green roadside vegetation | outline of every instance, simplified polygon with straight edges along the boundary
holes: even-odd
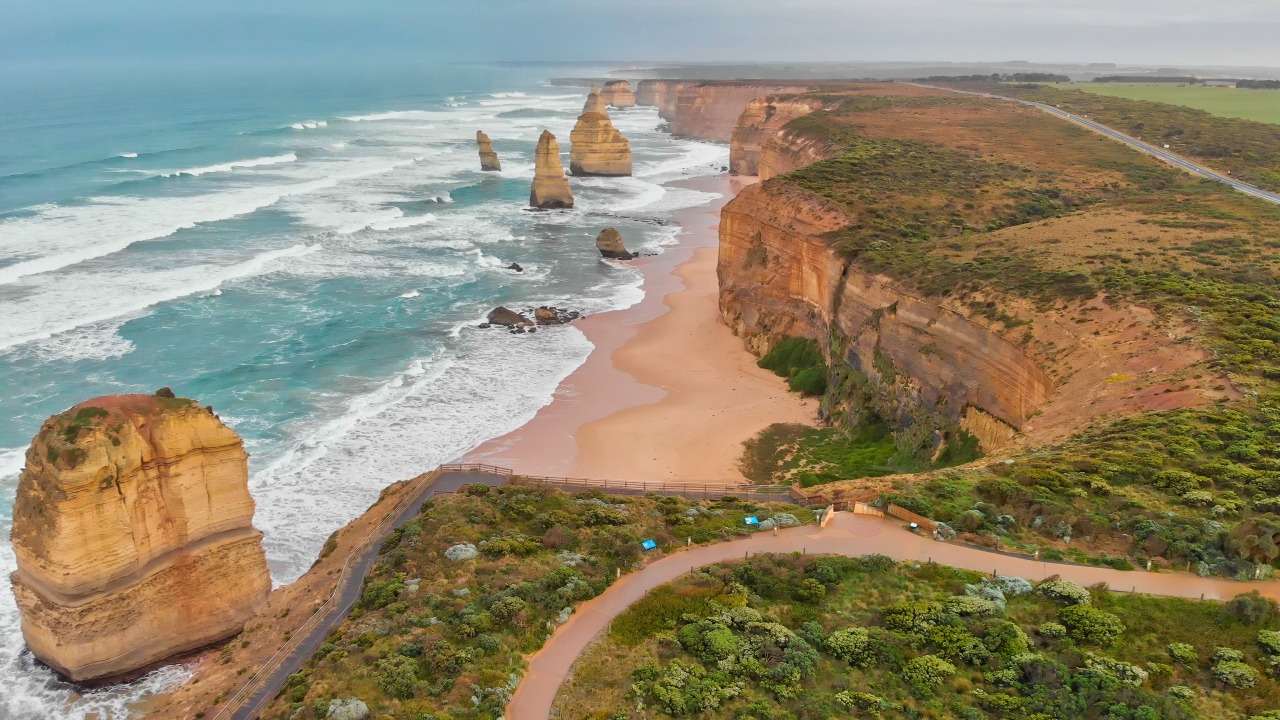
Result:
[[[1267,123],[1280,124],[1280,93],[1274,90],[1214,87],[1169,83],[1077,83],[1066,87],[1096,94],[1142,101],[1151,101],[1199,109],[1222,117],[1237,118]]]
[[[1015,577],[991,577],[934,564],[896,563],[882,555],[857,558],[789,555],[760,557],[710,566],[651,592],[613,621],[608,637],[587,649],[556,697],[561,716],[606,719],[699,717],[729,720],[825,720],[832,718],[1099,720],[1271,719],[1279,716],[1280,614],[1275,604],[1253,593],[1224,603],[1115,593],[1054,579],[1036,585]]]
[[[1280,430],[1280,208],[1179,171],[1075,125],[1007,103],[964,96],[900,99],[882,108],[822,111],[788,125],[786,129],[827,126],[820,136],[843,143],[834,157],[765,181],[796,187],[842,206],[856,221],[825,237],[841,258],[863,273],[889,276],[912,293],[945,301],[991,323],[1048,367],[1059,361],[1062,349],[1037,337],[1028,308],[1076,312],[1086,322],[1085,300],[1113,307],[1129,303],[1152,310],[1151,333],[1166,323],[1190,323],[1207,357],[1168,379],[1171,392],[1207,377],[1226,377],[1245,396],[1196,408],[1093,417],[1084,430],[1053,447],[1028,448],[1009,462],[897,481],[888,489],[895,503],[949,524],[967,541],[1125,568],[1154,566],[1243,579],[1272,576],[1280,550]],[[953,466],[978,457],[976,443],[959,429],[956,409],[920,403],[909,378],[879,351],[859,368],[839,361],[830,364],[821,408],[833,427],[821,430],[768,429],[744,447],[743,468],[754,480],[814,484]],[[1280,186],[1280,127],[1210,115],[1202,111],[1033,85],[998,88],[1003,92],[1057,104],[1131,133],[1139,125],[1253,177]],[[851,341],[833,323],[823,345],[830,357],[847,357]],[[898,113],[877,125],[875,113]]]
[[[401,720],[443,720],[460,717],[490,720],[501,716],[527,666],[525,656],[541,648],[553,626],[565,623],[576,605],[601,593],[621,575],[643,567],[644,562],[690,543],[715,542],[749,532],[743,518],[755,514],[766,528],[811,522],[812,512],[786,503],[746,503],[731,497],[699,502],[654,496],[617,498],[593,491],[571,494],[552,489],[511,485],[493,489],[475,484],[457,494],[424,503],[419,514],[394,532],[382,545],[375,565],[365,578],[362,596],[347,620],[333,628],[324,643],[267,709],[263,718],[299,720],[326,718],[336,703],[364,702],[373,717]],[[656,549],[644,551],[644,540],[654,540]]]

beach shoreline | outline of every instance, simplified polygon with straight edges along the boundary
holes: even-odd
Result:
[[[798,397],[774,374],[761,368],[720,318],[716,272],[719,210],[752,180],[724,175],[681,181],[672,184],[721,195],[711,203],[679,211],[673,219],[682,227],[678,243],[658,254],[630,261],[643,275],[644,300],[628,308],[593,315],[573,324],[596,346],[586,361],[559,385],[550,404],[519,429],[486,442],[462,456],[462,462],[481,462],[509,468],[524,474],[654,481],[737,483],[746,481],[737,468],[742,442],[774,422],[816,423],[817,401]]]

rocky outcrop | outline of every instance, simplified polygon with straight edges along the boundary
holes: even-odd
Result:
[[[810,134],[783,127],[766,141],[760,151],[757,163],[757,174],[761,182],[778,175],[836,156],[843,146],[829,138]]]
[[[91,400],[45,422],[28,451],[15,502],[12,538],[18,569],[11,576],[25,639],[35,656],[69,679],[79,682],[120,676],[239,633],[265,602],[271,584],[259,533],[251,524],[255,506],[247,485],[247,456],[240,438],[207,409],[188,399],[122,394]]]
[[[612,124],[607,114],[590,111],[581,114],[571,133],[570,172],[576,176],[630,176],[632,172],[632,157],[629,141]]]
[[[791,94],[803,92],[808,88],[802,85],[770,84],[742,82],[705,82],[682,87],[678,92],[676,113],[670,128],[673,135],[699,139],[725,142],[729,141],[740,116],[752,100],[775,94]]]
[[[898,410],[908,415],[920,407],[943,413],[956,423],[970,405],[1017,429],[1049,396],[1052,383],[1039,364],[1003,336],[934,300],[916,296],[885,277],[866,274],[831,250],[823,236],[853,221],[844,208],[791,185],[770,183],[750,186],[722,209],[718,269],[721,309],[726,322],[758,354],[782,336],[807,336],[827,344],[833,362],[841,362],[883,388],[891,386],[903,400]],[[837,347],[829,343],[831,327],[843,336]]]
[[[500,161],[496,153],[493,149],[492,144],[487,134],[481,131],[477,131],[476,136],[481,164],[481,171],[501,171]]]
[[[539,139],[535,157],[535,178],[532,185],[529,204],[533,207],[542,209],[557,208],[573,208],[574,199],[564,172],[557,141],[554,135],[544,130]]]
[[[605,83],[600,93],[601,98],[607,105],[618,108],[624,108],[636,105],[636,97],[631,88],[629,81],[625,80],[613,80]]]
[[[583,108],[583,113],[595,112],[603,114],[607,116],[607,105],[601,97],[597,88],[593,85],[590,90]]]
[[[643,106],[657,106],[660,118],[670,122],[676,118],[678,106],[678,94],[681,89],[694,83],[678,80],[640,80],[636,94],[636,104]]]
[[[520,314],[503,306],[499,306],[489,313],[487,317],[488,322],[493,325],[500,325],[510,327],[514,327],[529,324],[531,324],[527,318]]]
[[[635,257],[626,250],[621,234],[615,228],[606,228],[597,236],[596,245],[602,256],[606,258],[628,260]]]
[[[780,129],[790,121],[824,108],[826,100],[816,97],[771,95],[750,101],[739,117],[731,133],[730,146],[730,172],[745,175],[757,175],[759,171],[760,155],[763,147]]]

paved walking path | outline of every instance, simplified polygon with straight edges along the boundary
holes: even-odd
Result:
[[[312,656],[327,636],[331,628],[345,619],[356,600],[360,597],[365,576],[376,557],[382,543],[395,529],[417,515],[421,502],[437,492],[454,492],[463,484],[483,483],[493,486],[505,484],[507,475],[479,471],[441,472],[434,481],[420,489],[399,514],[368,546],[352,564],[352,569],[338,589],[335,601],[325,617],[304,636],[291,640],[293,646],[271,666],[261,678],[256,680],[253,691],[234,707],[225,707],[214,719],[251,720],[257,717],[280,690],[291,675],[299,671],[306,659]]]
[[[1088,586],[1105,581],[1111,589],[1159,595],[1223,600],[1256,588],[1266,597],[1280,599],[1280,583],[1269,581],[1243,583],[1222,579],[1201,578],[1181,573],[1155,573],[1063,564],[1012,557],[966,546],[939,542],[907,531],[897,521],[839,512],[825,528],[809,525],[779,531],[777,536],[763,531],[748,539],[696,547],[658,560],[641,571],[624,576],[601,595],[583,604],[531,659],[530,666],[506,711],[507,720],[547,720],[561,683],[584,648],[616,616],[653,589],[675,579],[694,568],[742,557],[746,554],[804,552],[812,554],[839,554],[853,556],[884,554],[896,560],[932,561],[969,570],[1018,576],[1035,581],[1054,575]]]

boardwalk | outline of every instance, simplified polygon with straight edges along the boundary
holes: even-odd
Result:
[[[758,533],[749,539],[697,547],[661,559],[641,571],[624,576],[601,595],[582,605],[531,660],[530,666],[505,713],[508,720],[547,720],[560,685],[582,650],[616,616],[653,589],[697,567],[740,558],[747,554],[804,552],[812,554],[840,554],[854,556],[882,554],[897,560],[932,561],[969,570],[1018,576],[1035,581],[1054,575],[1088,586],[1105,581],[1113,590],[1190,598],[1225,599],[1256,588],[1267,597],[1280,599],[1280,583],[1269,581],[1246,583],[1171,573],[1152,573],[1046,562],[1008,556],[966,546],[938,542],[907,531],[897,521],[839,512],[826,528],[809,525],[780,531],[778,535]]]

